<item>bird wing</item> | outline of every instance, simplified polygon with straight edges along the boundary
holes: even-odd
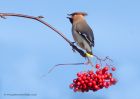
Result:
[[[84,21],[82,22],[77,23],[76,27],[76,31],[91,45],[89,46],[93,46],[94,48],[94,37],[92,29],[90,28],[88,24]]]

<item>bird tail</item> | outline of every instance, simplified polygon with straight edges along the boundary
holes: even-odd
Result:
[[[93,57],[93,53],[91,52],[87,52],[85,53],[87,57]]]

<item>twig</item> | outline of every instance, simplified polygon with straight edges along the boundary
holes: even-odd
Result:
[[[93,55],[96,59],[100,61],[104,61],[108,60],[112,62],[114,61],[108,57],[110,56],[108,56],[104,57],[106,58],[101,58],[96,55]]]
[[[49,70],[47,74],[42,75],[41,78],[45,77],[55,69],[56,67],[61,66],[74,65],[85,65],[85,63],[69,63],[65,64],[59,64],[55,65]]]
[[[86,63],[69,63],[65,64],[58,64],[52,67],[48,72],[49,73],[57,67],[60,66],[73,65],[84,65]]]

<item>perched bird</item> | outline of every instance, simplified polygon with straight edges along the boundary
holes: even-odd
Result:
[[[71,23],[72,25],[72,34],[75,41],[78,45],[80,47],[86,51],[86,56],[89,57],[93,57],[92,48],[93,46],[94,48],[94,37],[93,32],[89,25],[87,23],[85,19],[84,18],[85,15],[86,17],[87,13],[81,12],[75,12],[71,14],[67,14],[70,16],[68,17],[67,17]]]

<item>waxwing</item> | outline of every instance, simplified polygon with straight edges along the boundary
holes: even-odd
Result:
[[[68,18],[72,25],[72,34],[75,41],[78,45],[80,47],[86,51],[86,53],[85,53],[87,57],[93,57],[92,48],[93,46],[94,48],[94,37],[93,32],[89,25],[87,23],[85,19],[83,18],[88,14],[84,12],[75,12],[71,14],[68,14],[69,17],[66,18]]]

